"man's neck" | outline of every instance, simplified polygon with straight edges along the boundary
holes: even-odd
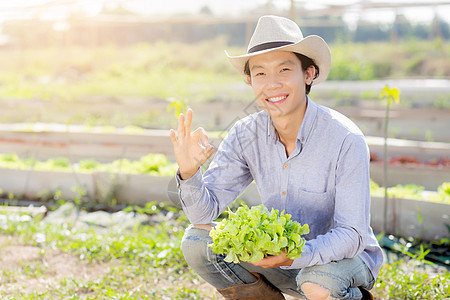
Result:
[[[277,132],[281,142],[285,145],[286,149],[290,145],[295,145],[300,128],[303,121],[306,110],[307,104],[305,101],[305,105],[301,106],[299,110],[294,113],[289,115],[276,118],[272,118],[273,124]]]

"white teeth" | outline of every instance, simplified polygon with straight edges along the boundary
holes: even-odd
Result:
[[[278,97],[268,98],[267,101],[271,102],[275,102],[285,99],[285,96],[280,96]]]

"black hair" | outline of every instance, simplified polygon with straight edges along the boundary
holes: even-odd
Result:
[[[315,69],[315,74],[313,78],[313,80],[317,78],[319,75],[319,69],[318,67],[312,59],[306,56],[299,53],[293,52],[300,61],[301,62],[302,70],[305,72],[312,65]],[[245,75],[250,76],[249,60],[248,62],[248,59],[244,67],[244,71]],[[311,84],[307,84],[305,85],[306,95],[308,95],[311,89],[312,82]]]

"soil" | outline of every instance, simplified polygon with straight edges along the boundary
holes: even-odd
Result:
[[[0,235],[0,276],[10,273],[15,273],[15,270],[23,268],[39,269],[38,276],[29,276],[25,278],[18,278],[15,274],[13,280],[8,280],[8,278],[2,278],[2,284],[0,286],[0,294],[5,295],[19,292],[26,295],[39,290],[44,291],[48,286],[57,287],[62,279],[67,278],[89,280],[97,278],[106,274],[110,271],[110,265],[106,264],[92,263],[84,263],[74,256],[57,250],[48,250],[41,254],[41,248],[37,246],[21,245],[17,238],[5,235]]]

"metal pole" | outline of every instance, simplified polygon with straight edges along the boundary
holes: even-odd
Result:
[[[295,21],[295,0],[291,0],[290,11],[290,19],[293,21]]]

